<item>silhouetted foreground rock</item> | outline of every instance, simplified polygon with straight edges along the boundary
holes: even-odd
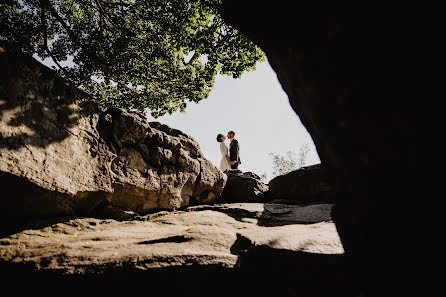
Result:
[[[437,206],[441,198],[440,164],[444,148],[438,143],[444,132],[443,113],[445,44],[442,39],[444,23],[440,3],[429,3],[390,1],[361,2],[343,1],[270,1],[262,6],[256,1],[224,0],[221,10],[225,19],[263,49],[284,90],[288,95],[290,103],[314,141],[322,164],[327,167],[336,191],[336,201],[333,216],[347,255],[355,265],[357,281],[363,290],[361,296],[432,296],[443,290],[440,275],[430,266],[442,257],[442,251],[434,251],[432,247],[441,246],[439,234],[443,233],[441,207]]]
[[[278,176],[271,180],[268,184],[269,189],[266,195],[271,199],[281,199],[288,200],[292,202],[312,203],[319,202],[325,202],[332,203],[334,200],[334,188],[332,183],[329,179],[327,170],[319,164],[301,168],[284,175]]]
[[[169,212],[165,211],[134,218],[128,221],[103,220],[90,218],[67,218],[58,222],[36,221],[21,232],[0,239],[0,269],[9,273],[1,279],[6,283],[22,282],[19,290],[37,293],[59,293],[61,288],[70,288],[68,293],[88,292],[105,294],[128,293],[161,293],[167,296],[228,296],[232,292],[232,296],[264,296],[275,293],[279,296],[334,296],[338,293],[350,297],[353,288],[345,280],[348,273],[341,243],[330,217],[331,205],[323,204],[304,207],[293,205],[250,203],[235,203],[190,207],[182,211]]]
[[[259,176],[254,173],[250,172],[227,171],[227,181],[225,186],[221,195],[217,200],[219,202],[229,203],[234,202],[260,202],[264,201],[263,194],[268,191],[268,186],[262,182]]]
[[[193,138],[179,131],[157,123],[147,123],[145,117],[116,108],[100,113],[97,103],[81,91],[71,86],[54,72],[29,56],[18,53],[2,40],[0,46],[1,83],[0,90],[0,182],[1,186],[0,215],[3,219],[36,216],[53,216],[96,213],[105,216],[126,218],[134,213],[144,213],[155,208],[172,209],[187,205],[191,199],[201,202],[209,202],[219,196],[226,181],[226,176],[201,154],[199,145]]]

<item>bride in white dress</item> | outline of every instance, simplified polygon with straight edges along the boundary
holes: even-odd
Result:
[[[222,134],[218,134],[217,139],[217,140],[220,144],[220,149],[222,156],[222,158],[220,164],[220,170],[224,172],[224,171],[232,169],[229,163],[229,150],[227,146],[224,141],[226,140],[226,137]]]

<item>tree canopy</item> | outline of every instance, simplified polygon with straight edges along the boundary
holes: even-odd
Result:
[[[238,78],[243,72],[254,69],[257,62],[264,60],[264,54],[258,47],[225,22],[218,13],[219,0],[5,0],[0,5],[0,36],[20,47],[22,51],[32,54],[37,54],[41,59],[52,58],[57,71],[64,77],[99,100],[103,107],[114,106],[143,111],[148,108],[155,117],[178,110],[184,111],[188,102],[198,102],[207,97],[214,84],[215,76],[219,73]],[[72,59],[72,66],[61,66],[68,59]]]

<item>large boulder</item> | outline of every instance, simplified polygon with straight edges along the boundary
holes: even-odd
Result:
[[[131,220],[121,222],[109,219],[81,218],[66,218],[55,221],[35,221],[19,232],[0,239],[0,270],[8,273],[1,276],[5,286],[13,287],[25,294],[53,296],[69,288],[69,296],[83,295],[87,289],[89,294],[103,296],[150,294],[154,295],[209,296],[346,296],[355,296],[345,281],[348,274],[343,248],[330,215],[332,205],[325,204],[303,207],[295,205],[251,203],[233,203],[229,204],[202,205],[171,212],[165,211],[135,217]]]
[[[3,219],[36,216],[57,216],[71,214],[90,214],[101,209],[115,210],[98,213],[116,213],[116,209],[142,213],[158,208],[173,209],[188,205],[190,201],[210,202],[220,195],[227,178],[223,173],[204,157],[197,142],[191,137],[179,131],[155,122],[149,123],[142,115],[115,108],[103,112],[99,110],[98,104],[85,93],[72,86],[53,71],[39,63],[31,57],[18,52],[5,42],[0,40],[1,83],[0,88],[0,182],[1,186],[0,215]]]
[[[263,194],[268,191],[268,186],[262,182],[260,177],[254,173],[250,172],[243,172],[235,170],[226,171],[227,177],[227,182],[220,197],[215,201],[221,203],[223,202],[227,203],[236,202],[257,202],[264,201],[265,198]]]
[[[324,167],[319,164],[304,167],[276,177],[269,181],[268,185],[269,189],[266,195],[271,199],[287,200],[291,202],[302,203],[307,203],[324,202],[333,203],[335,192],[327,171]]]
[[[442,253],[432,248],[440,245],[442,231],[442,212],[438,205],[441,198],[440,162],[443,151],[438,139],[444,135],[443,111],[444,91],[444,60],[445,44],[442,38],[444,24],[441,3],[386,1],[362,2],[342,1],[273,1],[261,6],[257,1],[224,0],[220,11],[226,20],[263,49],[284,90],[288,95],[291,105],[314,140],[321,162],[329,170],[336,192],[334,219],[346,252],[354,264],[357,284],[363,289],[362,296],[410,296],[433,295],[442,290],[440,275],[431,265],[437,263]]]

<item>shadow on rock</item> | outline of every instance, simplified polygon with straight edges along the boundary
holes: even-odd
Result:
[[[297,251],[278,249],[265,245],[256,245],[242,235],[238,234],[237,239],[231,249],[232,253],[239,256],[238,265],[240,272],[249,283],[254,284],[255,288],[255,294],[262,296],[298,296],[305,297],[310,296],[325,297],[342,296],[347,297],[352,296],[358,296],[358,290],[352,280],[351,273],[351,266],[345,254],[320,254]]]
[[[209,210],[218,211],[227,215],[242,223],[255,223],[259,226],[270,227],[281,226],[293,224],[312,224],[332,220],[331,213],[333,205],[328,204],[295,205],[276,203],[231,203],[227,204],[221,204],[194,206],[186,209],[189,211],[200,211]]]
[[[99,109],[98,105],[90,99],[89,95],[71,85],[52,70],[43,66],[32,57],[18,52],[15,48],[4,41],[0,41],[0,62],[2,69],[0,76],[2,83],[0,87],[0,124],[4,126],[0,135],[0,148],[5,148],[17,150],[28,145],[39,147],[46,147],[52,143],[60,142],[70,135],[70,129],[77,125],[80,119],[90,116]]]

